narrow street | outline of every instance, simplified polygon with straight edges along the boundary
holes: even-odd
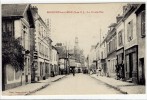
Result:
[[[121,94],[120,92],[114,89],[109,87],[103,83],[97,80],[92,78],[89,76],[85,74],[79,73],[81,74],[76,74],[74,77],[72,74],[67,76],[66,77],[62,79],[57,82],[52,83],[52,84],[45,88],[41,90],[36,92],[36,93],[30,95],[79,95],[94,94],[92,95],[101,94]]]
[[[138,99],[146,97],[146,48],[145,44],[146,40],[146,8],[146,3],[142,2],[86,2],[81,0],[81,2],[73,2],[53,3],[49,2],[43,3],[37,1],[36,3],[3,3],[1,9],[2,13],[1,15],[2,21],[1,25],[2,35],[2,58],[1,73],[2,79],[1,84],[3,97],[8,96],[16,96],[15,100],[22,96],[26,96],[22,99],[33,96],[38,99],[42,95],[41,99],[49,96],[49,100],[55,94],[55,98],[61,95],[66,98],[71,95],[76,97],[84,95],[84,97],[91,95],[94,97],[111,99],[108,95],[110,95],[114,98],[124,99],[116,95],[121,93],[123,97],[127,95],[127,100],[131,93],[136,100],[135,94],[142,94]],[[101,97],[101,95],[105,95]]]

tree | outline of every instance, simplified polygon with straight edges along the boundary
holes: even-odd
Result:
[[[7,64],[11,64],[14,68],[16,71],[21,70],[25,69],[24,68],[24,54],[22,52],[24,49],[20,44],[18,39],[15,39],[15,38],[11,36],[12,37],[6,36],[3,35],[2,38],[2,67],[3,67]]]

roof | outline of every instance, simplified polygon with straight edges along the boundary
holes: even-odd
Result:
[[[59,54],[59,58],[66,58],[66,51],[64,47],[62,46],[60,47],[55,47],[57,50]]]
[[[26,11],[29,5],[27,4],[3,4],[2,7],[2,15],[3,17],[16,16],[23,16],[25,11]]]
[[[113,29],[108,31],[108,34],[106,38],[106,41],[108,41],[113,38],[116,34],[116,29],[114,27]]]
[[[108,26],[110,27],[114,27],[118,24],[115,23],[112,23]]]

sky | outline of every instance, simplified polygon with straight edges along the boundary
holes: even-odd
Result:
[[[31,6],[37,6],[39,15],[41,16],[43,20],[48,19],[52,20],[51,21],[51,37],[53,41],[53,45],[59,42],[66,43],[68,44],[70,48],[74,45],[75,39],[75,37],[78,37],[79,43],[79,47],[84,50],[85,57],[90,51],[91,45],[96,45],[97,42],[100,42],[100,37],[102,42],[102,38],[106,36],[108,30],[108,26],[112,23],[115,23],[116,21],[116,17],[118,14],[122,14],[123,9],[121,8],[127,3],[95,3],[92,4],[34,4]],[[67,11],[70,11],[70,13],[67,13]],[[80,11],[79,12],[79,13],[76,12]]]

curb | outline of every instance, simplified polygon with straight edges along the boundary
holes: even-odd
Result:
[[[101,80],[94,77],[90,76],[91,77],[97,80],[98,80],[112,88],[113,88],[118,91],[122,93],[123,94],[129,94],[127,92],[122,90],[118,87],[111,85]]]
[[[30,92],[25,94],[25,95],[29,95],[38,91],[45,88],[50,85],[51,82],[55,82],[65,77],[67,75],[64,76],[59,78],[52,81],[48,83],[43,86],[41,86],[41,87],[36,89],[32,91],[28,91]]]

